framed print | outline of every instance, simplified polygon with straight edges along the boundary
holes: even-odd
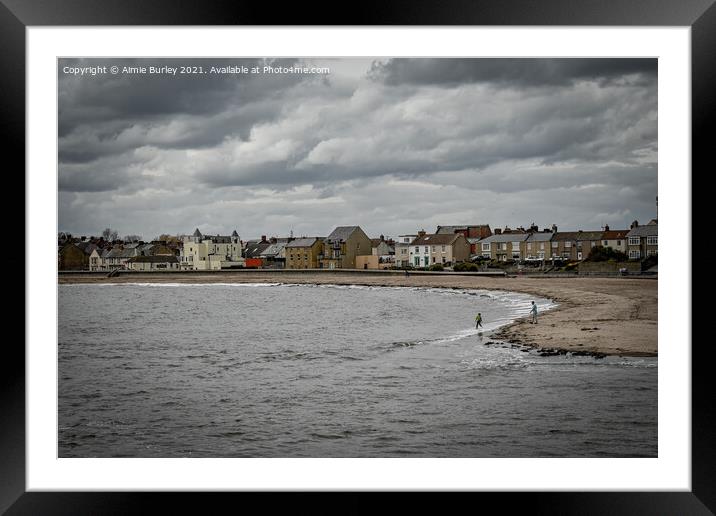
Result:
[[[147,500],[135,491],[463,491],[505,503],[570,513],[656,511],[703,514],[713,511],[713,424],[707,372],[711,348],[692,341],[691,273],[691,168],[705,167],[706,129],[712,125],[715,8],[708,2],[624,4],[565,10],[562,2],[547,2],[535,10],[479,2],[357,9],[354,21],[263,9],[213,4],[176,9],[157,1],[150,10],[130,3],[121,12],[93,4],[4,2],[0,10],[7,151],[24,163],[25,229],[23,264],[26,298],[26,346],[5,363],[4,487],[0,506],[10,514],[93,510],[136,509]],[[57,236],[57,262],[42,251],[50,234]],[[662,211],[661,273],[657,269],[658,208]]]

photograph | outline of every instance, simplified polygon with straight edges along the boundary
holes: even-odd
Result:
[[[659,197],[659,60],[654,57],[418,57],[289,55],[246,57],[57,57],[57,458],[659,458],[658,222]]]

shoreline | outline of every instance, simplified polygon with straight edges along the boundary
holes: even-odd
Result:
[[[609,355],[637,357],[658,357],[658,282],[651,279],[637,278],[572,277],[562,278],[419,275],[381,275],[332,272],[275,272],[259,270],[247,274],[194,272],[190,274],[168,272],[159,274],[125,273],[109,279],[105,276],[59,275],[58,284],[101,283],[274,283],[360,285],[393,287],[397,286],[497,290],[529,294],[553,300],[559,306],[539,314],[537,324],[528,323],[528,315],[493,331],[490,337],[509,343],[532,347],[547,353],[572,352],[599,357]]]

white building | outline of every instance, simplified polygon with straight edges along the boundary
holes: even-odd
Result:
[[[394,244],[394,258],[396,267],[403,267],[412,264],[410,257],[410,243],[419,235],[415,234],[410,235],[399,235]]]
[[[182,270],[216,270],[242,266],[246,263],[241,255],[241,244],[239,236],[234,229],[232,236],[208,235],[202,235],[197,227],[192,236],[184,237],[182,249],[180,255],[180,266]]]

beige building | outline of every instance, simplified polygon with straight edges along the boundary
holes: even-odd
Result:
[[[410,259],[412,267],[428,267],[432,265],[439,264],[445,266],[451,266],[456,263],[468,261],[470,256],[470,246],[466,238],[462,233],[444,234],[427,234],[420,232],[418,236],[411,242],[410,249]]]
[[[551,241],[553,234],[553,232],[549,230],[544,230],[540,232],[530,232],[528,238],[521,243],[521,260],[534,262],[548,260],[551,258]]]
[[[105,249],[95,248],[92,252],[89,257],[89,271],[101,271],[108,270],[108,266],[104,258],[110,251]]]
[[[649,256],[658,255],[658,224],[655,218],[646,225],[639,226],[637,221],[633,222],[630,230],[627,234],[627,242],[629,259],[643,259]]]
[[[552,251],[552,258],[557,259],[579,261],[585,260],[591,253],[591,251],[594,247],[602,245],[602,238],[605,231],[580,231],[573,232],[558,232],[554,234],[551,241]]]
[[[177,257],[172,255],[149,255],[145,256],[138,256],[128,259],[128,269],[136,271],[164,271],[179,270],[179,261]]]
[[[527,247],[522,245],[530,235],[529,233],[499,233],[490,236],[481,240],[478,244],[480,253],[483,257],[498,261],[524,260],[524,253]]]
[[[323,248],[323,253],[319,266],[323,268],[334,269],[341,268],[348,269],[352,269],[356,268],[356,256],[363,255],[372,255],[372,248],[371,241],[359,226],[344,226],[335,228],[329,236],[324,239]]]
[[[241,245],[239,236],[235,230],[231,236],[209,235],[204,236],[197,228],[192,236],[184,238],[183,245],[180,255],[180,266],[182,270],[216,270],[243,266],[245,262],[241,254]]]
[[[392,262],[385,259],[376,255],[357,255],[356,258],[356,268],[361,269],[390,269],[393,264]]]
[[[321,239],[316,237],[299,238],[287,243],[284,248],[285,256],[285,269],[301,269],[320,268],[319,258],[323,252],[323,244]]]
[[[615,251],[627,253],[627,235],[630,230],[610,230],[609,226],[605,226],[602,238],[601,245],[606,248],[610,248]]]

